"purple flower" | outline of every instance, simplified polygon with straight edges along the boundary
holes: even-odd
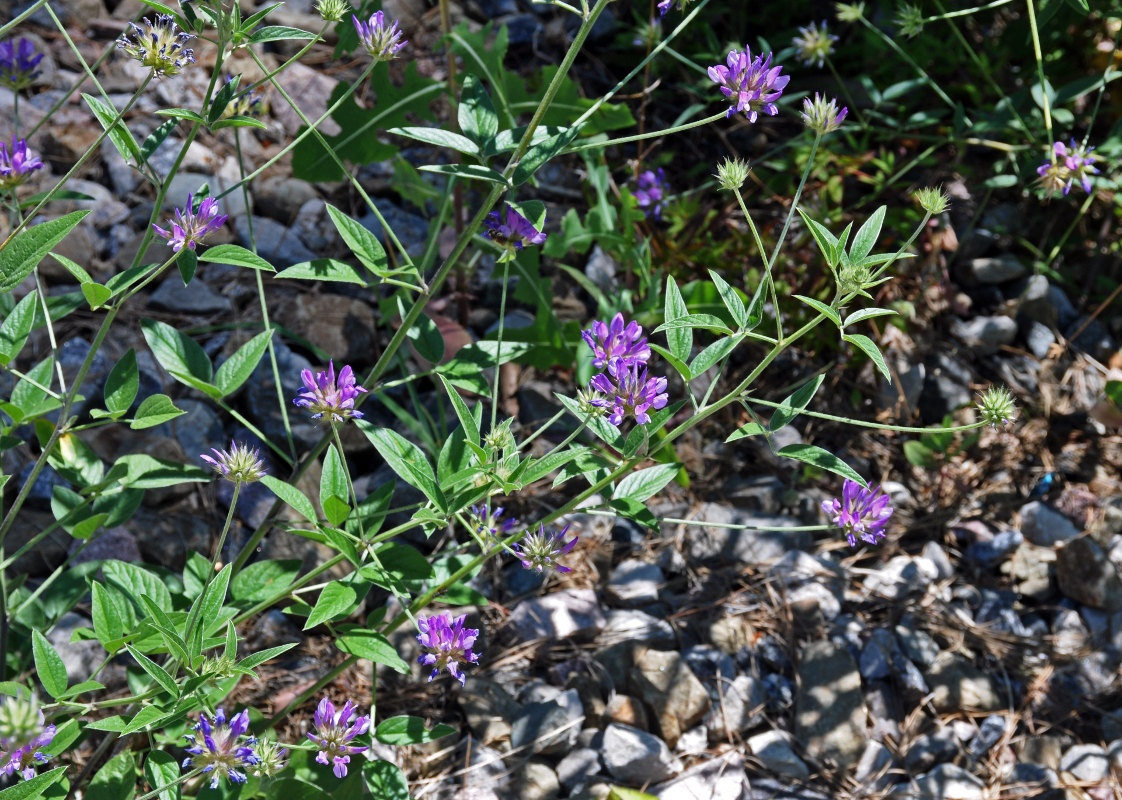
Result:
[[[183,47],[194,35],[178,29],[173,17],[169,15],[159,15],[154,23],[146,19],[144,23],[146,30],[135,23],[130,23],[133,35],[131,40],[126,32],[117,40],[117,47],[147,67],[157,76],[173,76],[189,63],[195,63],[192,49]]]
[[[34,696],[25,695],[16,697],[6,696],[0,704],[0,776],[6,777],[18,773],[25,781],[35,777],[37,765],[48,763],[48,756],[40,751],[51,744],[56,733],[56,726],[45,724],[45,717]]]
[[[4,142],[0,142],[0,188],[7,189],[12,189],[24,183],[31,172],[42,168],[43,164],[39,157],[28,147],[25,139],[13,140],[10,149]]]
[[[262,113],[261,99],[257,92],[251,89],[234,96],[227,104],[221,115],[220,119],[225,119],[236,116],[259,117]],[[228,84],[233,80],[233,76],[227,75],[226,84]]]
[[[582,336],[594,354],[592,364],[596,369],[607,370],[612,376],[618,376],[619,372],[635,364],[643,364],[649,360],[651,353],[646,338],[642,336],[642,327],[635,321],[625,324],[623,314],[618,312],[609,324],[599,321],[594,321],[590,329],[582,332]]]
[[[1041,185],[1051,193],[1061,189],[1065,197],[1069,192],[1074,181],[1078,179],[1085,192],[1090,193],[1092,187],[1090,175],[1100,173],[1093,163],[1098,157],[1090,153],[1093,149],[1077,145],[1072,138],[1070,151],[1063,142],[1054,142],[1054,157],[1037,168]]]
[[[398,21],[394,20],[391,26],[386,27],[383,11],[376,11],[368,22],[362,22],[356,16],[352,15],[352,19],[362,44],[375,61],[387,61],[395,58],[398,51],[404,47],[407,42],[401,39],[403,34],[398,28]]]
[[[314,374],[309,369],[302,370],[301,375],[305,388],[293,402],[297,406],[313,410],[312,419],[321,419],[325,413],[331,422],[343,422],[348,418],[362,419],[363,415],[354,408],[356,396],[368,391],[357,384],[352,368],[348,365],[344,366],[339,374],[337,383],[332,359],[327,371]]]
[[[805,125],[821,135],[834,131],[841,125],[847,115],[848,109],[844,106],[839,113],[836,103],[836,99],[822,97],[816,92],[813,102],[808,96],[803,102],[803,111],[801,115]]]
[[[504,511],[503,506],[492,510],[489,501],[481,506],[475,505],[471,506],[471,521],[477,532],[488,541],[499,538],[501,534],[505,535],[517,525],[517,518],[500,519]]]
[[[639,424],[644,424],[650,421],[648,410],[652,408],[656,410],[664,408],[668,401],[666,378],[648,378],[646,366],[637,363],[633,363],[622,369],[614,381],[606,374],[597,375],[590,382],[591,388],[604,394],[607,398],[601,402],[601,407],[611,409],[607,419],[612,425],[619,426],[627,415],[632,415]]]
[[[544,530],[544,524],[540,524],[538,532],[529,532],[520,543],[514,545],[515,551],[519,557],[524,568],[536,570],[539,574],[550,568],[562,573],[572,572],[571,568],[561,565],[557,560],[560,556],[568,554],[576,544],[579,538],[575,536],[568,542],[563,541],[569,527],[568,525],[558,532]]]
[[[484,236],[507,250],[502,260],[512,259],[515,251],[523,249],[525,244],[541,244],[546,241],[547,235],[537,230],[531,222],[512,206],[508,202],[505,206],[505,221],[498,211],[492,211],[486,216]]]
[[[874,484],[867,489],[857,482],[847,478],[843,486],[842,497],[822,502],[822,509],[845,534],[851,547],[856,547],[858,538],[869,544],[876,544],[885,537],[884,528],[895,510],[890,505],[890,498],[885,494],[881,494],[881,488]]]
[[[672,7],[676,7],[680,11],[684,11],[692,0],[661,0],[657,6],[660,12],[660,16],[664,16]]]
[[[640,208],[644,209],[648,218],[660,219],[665,194],[668,189],[663,169],[659,167],[657,171],[648,170],[639,175],[637,189],[635,194]]]
[[[445,669],[463,686],[467,677],[462,670],[462,665],[469,663],[478,664],[478,656],[470,650],[479,634],[478,629],[465,628],[466,614],[453,619],[450,613],[444,612],[425,618],[418,618],[417,623],[420,631],[417,638],[424,652],[417,661],[424,666],[433,666],[428,682],[436,678],[441,669]]]
[[[201,453],[200,458],[209,464],[216,472],[232,482],[239,483],[246,483],[258,481],[266,474],[264,464],[260,458],[260,453],[258,449],[252,449],[247,445],[235,443],[232,439],[229,452],[212,448],[213,457]]]
[[[192,250],[196,250],[196,245],[212,232],[218,230],[228,220],[228,215],[218,213],[217,201],[213,198],[207,197],[201,201],[197,212],[193,211],[194,207],[193,194],[189,194],[184,209],[176,208],[173,219],[169,222],[171,230],[161,228],[153,223],[152,227],[156,234],[167,240],[173,251],[178,252],[185,246]]]
[[[799,28],[800,36],[795,37],[792,42],[795,47],[799,59],[808,66],[813,63],[820,69],[833,49],[833,43],[838,40],[838,36],[827,33],[827,24],[823,20],[820,30],[814,21],[808,26]]]
[[[44,55],[36,54],[33,43],[23,36],[17,41],[10,40],[0,43],[0,83],[18,91],[31,85],[41,72],[37,67]]]
[[[720,84],[721,93],[735,102],[726,115],[743,112],[751,123],[756,122],[759,112],[774,116],[779,112],[775,104],[789,80],[789,76],[780,76],[781,66],[771,67],[772,52],[765,58],[757,56],[754,60],[747,45],[745,51],[731,51],[727,57],[727,64],[708,67],[708,75],[714,82]]]
[[[184,735],[191,745],[185,749],[190,756],[183,761],[183,768],[201,768],[204,774],[212,774],[210,788],[217,788],[222,772],[234,783],[244,783],[247,779],[244,770],[257,764],[260,760],[253,749],[258,739],[251,737],[238,742],[248,732],[249,720],[248,710],[244,710],[227,720],[222,708],[217,708],[212,722],[205,714],[200,715],[199,722],[192,728],[196,733]]]
[[[368,749],[366,745],[357,745],[349,744],[354,738],[365,733],[370,728],[371,720],[369,716],[359,716],[352,721],[357,711],[357,705],[348,699],[339,712],[328,698],[324,697],[318,704],[314,717],[315,733],[307,732],[306,736],[317,745],[320,751],[316,757],[317,762],[324,765],[332,765],[334,774],[338,778],[346,777],[351,755],[360,753]]]

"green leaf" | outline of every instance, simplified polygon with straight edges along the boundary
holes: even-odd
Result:
[[[389,582],[400,582],[414,580],[424,580],[433,576],[432,564],[416,549],[408,545],[391,542],[380,546],[376,551],[377,561],[363,567],[359,572],[362,577],[388,589]]]
[[[140,161],[147,162],[150,157],[167,138],[170,134],[177,126],[179,121],[176,119],[169,119],[160,125],[147,136],[140,147]]]
[[[129,647],[128,650],[143,670],[167,692],[174,698],[178,698],[180,694],[179,688],[172,676],[162,667],[134,648]]]
[[[284,560],[268,560],[253,563],[244,568],[233,580],[230,592],[232,598],[241,604],[257,603],[275,596],[279,590],[291,584],[299,574],[302,562],[294,558]]]
[[[117,119],[118,113],[114,107],[86,93],[82,93],[82,97],[87,103],[103,128],[108,131],[108,137],[126,162],[138,163],[140,158],[140,148],[131,133],[122,121]]]
[[[525,467],[523,472],[517,476],[519,481],[525,486],[542,479],[588,451],[587,447],[577,447],[563,451],[551,453],[540,459],[529,459],[524,462]]]
[[[402,674],[410,674],[410,665],[400,657],[395,648],[384,635],[372,630],[365,630],[357,628],[337,637],[336,645],[342,652],[385,665]]]
[[[669,352],[681,363],[686,364],[691,354],[693,337],[692,328],[671,328],[666,330],[666,335]],[[664,301],[664,321],[673,322],[687,316],[689,312],[678,287],[672,276],[668,276]]]
[[[205,631],[212,621],[217,620],[225,603],[226,595],[231,584],[232,564],[227,564],[218,573],[195,602],[199,606],[198,621],[198,629]],[[258,573],[252,570],[253,566],[259,567],[264,564],[277,563],[265,561],[252,564],[240,571],[237,578],[242,580],[240,584],[235,578],[235,588],[240,588],[247,584],[252,584]],[[231,597],[237,597],[236,592],[231,589]]]
[[[479,156],[480,148],[470,138],[436,127],[399,127],[391,129],[386,133],[399,135],[417,141],[443,148],[451,149],[472,156]]]
[[[675,478],[682,465],[675,463],[658,465],[631,473],[620,480],[613,493],[613,499],[626,499],[638,502],[644,501],[656,494]]]
[[[520,186],[531,178],[541,167],[574,141],[580,132],[581,127],[573,126],[550,138],[540,144],[531,146],[519,162],[512,176],[512,182],[514,186]]]
[[[385,277],[390,270],[388,258],[384,248],[378,238],[360,223],[328,203],[326,208],[336,228],[351,251],[360,262],[376,276]]]
[[[885,378],[890,382],[892,381],[892,375],[876,343],[869,337],[859,334],[843,334],[842,338],[862,350],[874,363]]]
[[[849,250],[850,259],[855,264],[861,263],[870,253],[880,233],[886,211],[886,206],[881,206],[869,217],[856,234]]]
[[[794,459],[858,482],[866,487],[866,481],[854,470],[847,464],[836,456],[820,447],[800,443],[785,446],[776,453],[780,456]]]
[[[628,498],[613,498],[608,505],[623,516],[647,527],[653,530],[658,530],[659,524],[657,519],[644,503]]]
[[[114,586],[133,601],[139,610],[144,608],[142,597],[148,597],[160,608],[171,609],[173,605],[171,592],[163,578],[155,573],[137,564],[110,559],[102,562],[102,569],[107,582]]]
[[[438,375],[440,380],[450,400],[466,436],[466,440],[476,445],[480,445],[480,431],[478,425],[460,394],[448,381],[443,375]]]
[[[37,675],[44,688],[51,697],[57,698],[65,692],[68,683],[66,667],[61,657],[44,635],[37,630],[32,630],[32,645],[35,667]]]
[[[447,724],[439,723],[431,729],[427,729],[425,720],[421,717],[409,716],[396,716],[385,720],[376,726],[374,736],[380,743],[396,746],[404,746],[424,743],[437,740],[456,733],[457,729]]]
[[[260,481],[283,501],[311,522],[316,522],[318,517],[310,500],[297,488],[275,477],[266,475]]]
[[[458,112],[458,122],[460,128],[468,138],[478,144],[486,154],[493,150],[494,140],[498,132],[498,117],[489,93],[483,83],[473,74],[469,72],[464,75]]]
[[[372,797],[378,800],[409,800],[408,784],[404,775],[399,767],[392,763],[384,760],[363,763],[362,774],[366,788]]]
[[[163,394],[156,394],[149,397],[142,401],[129,428],[133,430],[140,430],[156,426],[187,413],[175,407],[170,398]]]
[[[434,322],[425,314],[421,314],[414,325],[407,331],[407,336],[419,356],[432,365],[436,365],[440,363],[445,354],[444,338]],[[399,296],[399,308],[404,318],[405,312]]]
[[[20,300],[0,325],[0,365],[5,366],[15,359],[22,350],[33,327],[39,308],[37,291],[33,290]]]
[[[624,787],[612,786],[608,794],[607,800],[658,800],[654,796],[646,793]]]
[[[436,481],[432,466],[421,449],[394,431],[386,428],[377,428],[365,420],[357,420],[358,426],[382,457],[402,480],[420,490],[441,510],[446,510],[446,500]]]
[[[688,314],[685,316],[666,321],[651,333],[655,333],[682,328],[690,329],[701,328],[730,336],[735,333],[718,317],[707,314]]]
[[[831,320],[840,328],[842,327],[842,320],[838,311],[834,308],[816,299],[799,295],[792,295],[797,299],[813,308]]]
[[[831,268],[835,267],[838,262],[838,249],[839,241],[823,226],[808,216],[800,207],[799,212]]]
[[[122,736],[139,731],[154,728],[173,716],[173,712],[167,712],[156,706],[149,705],[141,708],[136,714],[124,727],[121,732]]]
[[[847,316],[843,324],[847,326],[866,319],[889,315],[896,315],[898,312],[888,309],[869,308],[865,309],[861,309]]]
[[[221,244],[209,248],[199,256],[199,260],[208,263],[214,263],[239,266],[271,272],[275,272],[274,267],[261,257],[246,248],[232,244]]]
[[[308,40],[316,38],[314,34],[296,28],[284,26],[265,26],[252,34],[249,38],[250,43],[254,44],[284,40]]]
[[[238,665],[247,669],[251,669],[272,659],[295,647],[298,643],[287,643],[252,654],[240,661]]]
[[[750,422],[735,431],[726,438],[725,442],[731,442],[743,438],[768,433],[767,428],[757,422]]]
[[[334,526],[342,525],[351,510],[348,504],[349,493],[344,464],[334,444],[332,444],[325,455],[321,473],[320,488],[320,503],[329,522]]]
[[[580,406],[576,399],[556,393],[554,395],[579,422],[583,422],[587,419],[587,428],[603,441],[614,449],[622,451],[625,444],[625,440],[619,429],[608,422],[601,416],[593,416],[589,418],[588,414],[581,411]]]
[[[748,322],[748,315],[746,307],[737,290],[730,285],[714,270],[709,270],[709,274],[734,322],[741,329],[745,328]]]
[[[157,114],[174,118],[176,121],[181,120],[185,120],[203,125],[207,124],[206,119],[197,113],[188,109],[182,108],[171,108],[156,111]]]
[[[143,454],[129,454],[118,458],[114,465],[124,465],[126,472],[119,482],[124,486],[140,489],[161,488],[187,482],[205,483],[210,481],[212,473],[197,467],[157,458]]]
[[[91,586],[91,611],[95,634],[104,647],[112,654],[120,645],[126,632],[126,623],[121,605],[123,600],[116,591],[109,589],[95,581]]]
[[[820,374],[810,380],[791,395],[782,401],[781,407],[774,409],[769,426],[770,431],[774,432],[785,426],[795,419],[800,412],[804,410],[819,389],[825,378],[825,374]]]
[[[275,276],[279,279],[294,279],[337,282],[354,284],[365,286],[367,282],[358,269],[350,264],[329,258],[322,258],[296,264],[285,269]]]
[[[139,387],[139,376],[135,351],[131,347],[112,369],[107,377],[104,388],[104,397],[107,411],[115,415],[124,414],[135,400]]]
[[[903,445],[903,449],[904,455],[907,461],[915,466],[925,469],[932,470],[937,468],[939,463],[936,452],[921,442],[916,440],[906,440]]]
[[[208,109],[206,123],[210,125],[217,122],[237,93],[241,75],[228,76],[228,79],[214,96]]]
[[[333,581],[324,587],[303,629],[308,630],[327,621],[346,616],[353,612],[357,607],[358,601],[357,593],[353,587],[340,581]]]
[[[502,172],[480,165],[456,164],[439,164],[435,165],[421,165],[418,170],[460,177],[470,180],[479,180],[498,184],[509,187],[511,184]]]
[[[732,336],[715,341],[700,352],[689,367],[689,372],[691,381],[702,375],[717,363],[729,355],[742,340],[740,337]]]
[[[65,779],[66,766],[61,766],[36,776],[29,780],[23,780],[0,791],[0,800],[35,800],[43,795],[46,791],[57,783]],[[408,794],[403,796],[397,795],[403,800],[407,800]]]
[[[185,287],[191,282],[197,270],[198,259],[195,250],[190,248],[183,248],[179,253],[176,259],[177,266]]]
[[[180,775],[180,765],[177,759],[167,752],[156,749],[150,749],[146,757],[143,770],[145,779],[153,790],[174,783]],[[181,785],[177,785],[159,792],[157,800],[177,800],[180,796]]]
[[[26,228],[13,238],[4,243],[0,251],[0,294],[9,292],[21,283],[35,268],[50,251],[65,238],[90,211],[76,211],[59,218]]]
[[[150,319],[141,319],[142,333],[158,362],[175,378],[186,385],[198,388],[209,386],[220,395],[216,387],[212,387],[213,367],[209,358],[199,344],[189,337],[165,323]]]
[[[239,389],[250,376],[261,360],[268,347],[273,331],[270,329],[258,334],[240,347],[219,367],[215,375],[214,382],[224,397],[228,397]]]

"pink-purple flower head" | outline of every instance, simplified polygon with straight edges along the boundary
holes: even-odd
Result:
[[[1079,145],[1072,139],[1070,148],[1062,142],[1055,142],[1053,146],[1054,158],[1044,163],[1037,169],[1041,185],[1050,193],[1062,190],[1063,196],[1068,194],[1074,181],[1078,179],[1085,192],[1090,193],[1092,188],[1090,175],[1100,173],[1093,163],[1099,158],[1090,152],[1094,149]]]
[[[617,313],[609,323],[594,321],[590,329],[583,331],[581,335],[593,353],[593,368],[607,371],[614,376],[634,364],[644,364],[650,359],[651,351],[646,339],[642,334],[642,327],[636,322],[625,323],[623,313]]]
[[[727,57],[727,64],[708,67],[708,76],[720,86],[721,92],[734,102],[727,114],[729,118],[735,113],[744,113],[750,122],[755,123],[760,112],[774,116],[779,112],[775,103],[790,80],[790,76],[780,76],[781,66],[770,66],[773,54],[769,52],[766,58],[758,55],[753,59],[747,45],[745,51],[732,50]]]
[[[210,465],[220,476],[234,483],[246,483],[259,481],[266,473],[264,464],[260,457],[260,451],[245,444],[238,444],[232,440],[229,451],[212,448],[213,457],[206,454],[201,454],[200,458]]]
[[[198,723],[193,727],[194,733],[184,735],[190,744],[185,751],[191,755],[183,761],[183,768],[202,769],[202,773],[211,775],[210,788],[217,788],[220,777],[224,774],[234,783],[245,783],[247,779],[245,770],[259,763],[254,747],[257,742],[255,737],[242,738],[248,732],[249,722],[248,709],[227,719],[222,708],[217,708],[213,720],[208,719],[206,714],[201,715]]]
[[[827,23],[823,21],[820,29],[814,21],[808,26],[798,28],[800,35],[795,37],[792,42],[796,49],[797,56],[805,65],[815,64],[820,69],[833,49],[833,44],[838,40],[838,36],[829,34],[827,30]]]
[[[601,407],[609,411],[606,421],[618,427],[626,417],[631,416],[641,425],[650,422],[649,409],[663,409],[668,403],[667,379],[663,377],[649,378],[646,366],[636,363],[621,369],[618,376],[601,373],[591,380],[590,387],[606,396],[603,400],[597,401]]]
[[[547,531],[541,523],[538,532],[528,532],[521,542],[514,545],[514,549],[521,561],[522,567],[542,573],[549,569],[564,573],[572,572],[570,568],[559,563],[559,557],[566,555],[573,549],[580,537],[575,536],[566,543],[564,538],[568,531],[568,525],[559,531]]]
[[[665,16],[672,7],[683,12],[692,0],[660,0],[657,6],[661,16]]]
[[[198,212],[194,211],[194,201],[193,194],[189,194],[184,209],[176,208],[173,218],[169,223],[170,230],[161,228],[153,223],[152,227],[155,233],[161,237],[167,239],[174,252],[180,252],[184,246],[192,250],[207,236],[222,227],[228,219],[228,215],[219,213],[216,199],[209,197],[205,198],[200,202]]]
[[[454,618],[447,611],[425,618],[418,618],[417,622],[419,631],[417,638],[423,652],[418,660],[421,665],[434,667],[428,679],[430,683],[444,669],[463,686],[466,680],[462,667],[468,663],[478,664],[478,656],[471,650],[479,634],[478,629],[464,628],[467,618],[466,614]]]
[[[19,91],[31,85],[41,72],[37,67],[44,56],[40,53],[36,53],[34,45],[27,37],[21,37],[17,40],[10,40],[0,43],[0,85],[4,85],[15,91]]]
[[[0,778],[17,774],[26,781],[36,777],[36,766],[48,763],[48,756],[41,751],[50,745],[56,733],[56,726],[45,724],[45,718],[34,695],[5,696],[0,704]]]
[[[847,478],[844,483],[841,498],[836,498],[822,502],[822,508],[835,524],[844,532],[851,547],[856,547],[858,539],[874,546],[885,537],[884,528],[894,512],[887,494],[882,494],[882,489],[875,484],[866,488],[856,481]]]
[[[547,234],[536,229],[533,224],[516,209],[511,204],[507,203],[502,214],[498,211],[491,211],[485,218],[483,235],[505,249],[507,251],[501,259],[506,260],[513,258],[515,252],[522,249],[527,244],[540,245],[546,241]]]
[[[145,28],[135,23],[130,23],[132,30],[132,39],[127,32],[117,40],[117,47],[135,59],[144,66],[149,67],[155,76],[174,76],[188,63],[196,63],[192,50],[183,46],[190,40],[196,37],[192,34],[179,30],[173,17],[169,15],[158,15],[155,22],[143,20]]]
[[[647,170],[639,175],[635,195],[639,206],[648,218],[660,219],[663,206],[668,187],[663,169]]]
[[[398,29],[398,21],[394,20],[391,25],[387,27],[385,17],[382,11],[376,11],[367,23],[362,21],[352,14],[353,22],[362,44],[375,62],[393,60],[408,41],[402,40],[403,33]]]
[[[4,142],[0,142],[0,188],[10,190],[24,183],[32,172],[43,167],[43,163],[37,154],[28,147],[25,139],[13,140],[10,147]]]
[[[336,778],[346,778],[351,755],[361,753],[369,748],[365,745],[351,744],[355,738],[367,732],[372,721],[369,716],[357,715],[357,705],[350,700],[346,701],[342,709],[338,710],[328,698],[324,697],[317,706],[313,721],[315,732],[307,732],[306,736],[317,745],[319,752],[315,758],[318,763],[332,767]]]
[[[353,369],[347,364],[340,370],[337,381],[332,359],[327,370],[313,374],[311,370],[302,370],[301,377],[305,387],[293,401],[295,405],[314,411],[311,418],[320,419],[326,415],[330,422],[344,422],[349,418],[361,419],[364,415],[355,408],[355,400],[359,394],[366,393],[366,389],[357,384]]]

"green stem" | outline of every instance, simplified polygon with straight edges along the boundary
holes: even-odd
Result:
[[[149,800],[167,790],[180,785],[203,773],[203,768],[196,768],[190,772],[177,778],[170,783],[161,786],[137,797],[136,800]]]
[[[756,243],[761,259],[765,259],[764,263],[765,269],[765,276],[772,299],[773,306],[776,310],[777,341],[783,338],[781,315],[778,311],[779,307],[770,262],[767,261],[765,248],[751,215],[746,206],[739,187],[734,187],[734,193]]]
[[[1047,132],[1049,142],[1053,141],[1052,122],[1050,104],[1044,72],[1043,61],[1038,28],[1033,0],[1026,0],[1028,16],[1033,45],[1033,51],[1036,65],[1046,132]],[[1050,155],[1054,164],[1056,157],[1054,150]]]
[[[798,414],[842,423],[857,427],[874,428],[879,430],[906,433],[926,434],[935,433],[952,433],[970,431],[984,427],[986,423],[981,421],[964,425],[948,427],[924,427],[891,425],[877,422],[870,422],[804,409],[800,409]],[[756,397],[743,397],[742,401],[747,404],[757,404],[772,408],[779,408],[790,409],[791,405],[764,400]]]
[[[727,117],[727,112],[721,111],[709,117],[662,130],[655,131],[603,141],[584,144],[566,148],[563,152],[567,154],[579,152],[586,150],[596,149],[654,138],[659,138],[719,121]]]
[[[234,493],[233,493],[225,522],[211,560],[207,576],[199,595],[199,599],[204,595],[216,576],[216,568],[221,556],[222,549],[233,520],[242,484],[242,481],[234,481]],[[185,641],[191,642],[195,627],[198,622],[198,614],[203,603],[196,601],[192,606],[186,625]]]

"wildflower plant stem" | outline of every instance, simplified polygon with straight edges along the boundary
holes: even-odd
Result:
[[[660,138],[694,128],[721,121],[726,118],[726,113],[722,111],[709,117],[676,126],[671,128],[628,136],[609,140],[575,146],[565,149],[563,153],[573,153],[596,149],[654,138]]]
[[[192,780],[203,772],[203,768],[199,767],[192,770],[180,776],[171,782],[163,785],[135,798],[135,800],[150,800],[155,797],[168,790]]]
[[[976,430],[985,426],[984,421],[949,427],[923,427],[890,425],[877,422],[872,422],[805,409],[800,409],[798,414],[811,417],[844,423],[848,425],[902,433],[926,434],[935,433],[955,433]],[[761,399],[753,396],[745,396],[740,398],[742,403],[746,407],[753,404],[765,406],[771,408],[782,408],[791,409],[790,405]]]
[[[1045,129],[1048,141],[1052,141],[1053,137],[1050,101],[1046,87],[1046,82],[1043,65],[1043,59],[1040,42],[1039,31],[1034,8],[1035,4],[1034,0],[1026,0],[1027,13],[1033,46],[1033,52],[1037,70],[1041,107],[1044,118]],[[1052,158],[1054,164],[1056,156],[1053,151]]]
[[[223,547],[234,517],[242,483],[235,480],[233,492],[225,522],[210,562],[210,567],[199,596],[203,596],[217,574],[217,566],[220,559]],[[198,616],[202,603],[194,603],[188,616],[184,638],[186,642],[191,642],[195,627],[199,623]]]
[[[758,230],[744,200],[739,187],[734,187],[733,190],[739,205],[755,241],[761,259],[765,258],[766,251]],[[777,309],[779,308],[770,262],[765,262],[764,272],[772,299],[773,307]],[[777,332],[777,340],[783,340],[783,332],[781,315],[777,312],[775,316]]]

